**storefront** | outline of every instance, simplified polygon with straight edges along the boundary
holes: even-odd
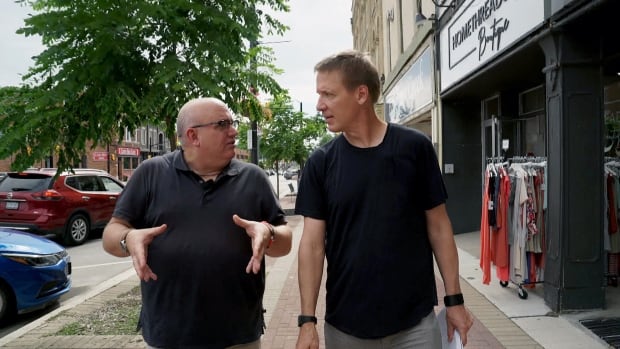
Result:
[[[427,135],[432,138],[432,121],[431,114],[433,98],[433,90],[434,82],[432,78],[433,67],[432,62],[433,58],[431,45],[428,43],[420,51],[419,55],[413,57],[410,63],[405,68],[403,73],[397,77],[389,91],[385,92],[385,100],[386,121],[399,124],[418,129]]]
[[[131,176],[133,172],[138,166],[140,162],[140,148],[128,147],[118,147],[117,150],[119,171],[121,174],[120,179],[123,181],[128,181]]]
[[[606,174],[614,174],[620,131],[620,42],[615,35],[614,23],[620,10],[620,2],[613,0],[520,0],[465,0],[458,8],[446,11],[438,23],[438,43],[439,55],[443,166],[452,170],[444,175],[450,197],[448,208],[456,234],[480,230],[485,179],[488,165],[507,166],[513,163],[526,162],[540,167],[539,179],[540,199],[537,206],[540,221],[534,230],[543,232],[540,282],[544,284],[544,298],[548,306],[555,311],[605,308],[605,289],[613,287],[614,253],[609,244],[610,225],[617,226],[616,207],[613,221],[609,219],[607,204],[609,198]]]

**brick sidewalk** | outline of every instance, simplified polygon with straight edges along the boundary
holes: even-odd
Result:
[[[274,349],[295,348],[296,343],[299,330],[297,324],[297,317],[300,311],[300,302],[297,272],[297,258],[295,257],[288,275],[287,280],[282,289],[277,303],[272,315],[271,321],[267,324],[267,328],[262,343],[262,349]],[[324,348],[323,328],[325,309],[325,278],[323,278],[318,300],[316,313],[318,320],[318,324],[317,329],[319,333],[320,343],[320,347]],[[291,253],[297,254],[296,248]]]
[[[300,309],[300,303],[297,272],[297,257],[294,262],[288,275],[287,280],[282,290],[277,304],[264,336],[263,335],[262,349],[287,349],[294,348],[298,334],[297,319]],[[488,329],[476,317],[474,324],[469,332],[467,348],[479,349],[505,348]],[[324,276],[319,296],[316,313],[319,321],[317,328],[320,340],[320,347],[324,348],[323,328],[325,309],[325,278]],[[480,297],[473,296],[472,289],[468,288],[466,296],[469,308],[473,307],[501,321],[501,317],[494,313],[493,309],[480,309]],[[518,336],[524,333],[511,321],[506,319],[508,327],[504,328],[506,333]],[[444,294],[442,281],[437,277],[438,299],[443,299]],[[536,344],[532,341],[527,348],[535,348]],[[435,312],[439,311],[442,307],[436,307]],[[522,342],[518,346],[523,348]]]

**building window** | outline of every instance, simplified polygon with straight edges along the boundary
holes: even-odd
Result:
[[[132,142],[132,137],[131,133],[127,127],[125,127],[125,141],[128,142]]]
[[[521,136],[520,141],[524,147],[521,151],[525,154],[533,154],[537,156],[546,156],[546,113],[545,102],[546,104],[545,91],[543,85],[538,86],[519,93],[519,116],[520,124],[518,125]]]

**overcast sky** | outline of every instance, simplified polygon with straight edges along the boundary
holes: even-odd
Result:
[[[294,102],[303,102],[303,112],[314,113],[316,104],[317,96],[315,88],[315,75],[313,69],[315,64],[324,57],[345,49],[353,48],[350,19],[351,15],[351,0],[290,0],[290,12],[276,16],[291,29],[280,40],[290,40],[290,42],[280,43],[271,45],[276,55],[276,65],[285,72],[276,78],[282,87],[288,89]]]
[[[29,12],[29,8],[16,4],[11,0],[0,0],[0,82],[0,86],[15,86],[21,84],[21,76],[26,73],[28,69],[32,64],[31,57],[40,53],[43,48],[40,39],[31,37],[27,38],[25,36],[15,34],[16,30],[23,26],[23,21]]]
[[[291,12],[275,16],[291,28],[283,37],[265,38],[265,42],[276,41],[289,41],[270,44],[274,51],[277,59],[276,66],[284,70],[283,74],[276,77],[281,86],[289,90],[291,97],[297,105],[303,101],[303,112],[314,113],[316,102],[314,64],[324,57],[342,50],[352,48],[352,36],[350,27],[351,9],[351,0],[289,0]],[[10,0],[0,0],[0,86],[20,85],[22,76],[32,64],[31,57],[40,53],[43,48],[38,38],[29,38],[15,34],[16,30],[23,26],[23,22],[30,10],[19,5]]]

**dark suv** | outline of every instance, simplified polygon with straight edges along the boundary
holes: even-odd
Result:
[[[0,226],[23,230],[42,235],[53,234],[61,238],[66,245],[79,245],[86,241],[92,229],[103,228],[110,219],[117,199],[124,187],[122,183],[104,171],[93,169],[75,169],[71,172],[64,172],[55,178],[57,169],[31,169],[21,172],[8,172],[5,178],[0,181]]]

